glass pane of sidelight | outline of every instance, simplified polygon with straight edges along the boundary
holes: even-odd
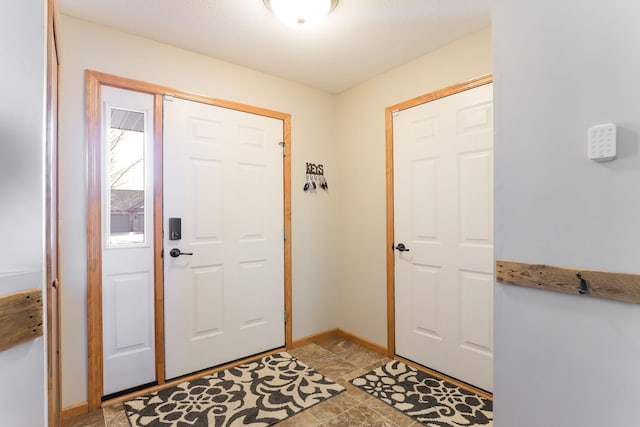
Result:
[[[112,108],[110,112],[110,127],[108,131],[108,155],[109,159],[106,183],[109,187],[110,219],[109,217],[109,246],[140,244],[145,242],[145,137],[144,133],[145,123],[145,113]]]

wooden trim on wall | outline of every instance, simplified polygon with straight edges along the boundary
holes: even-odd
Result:
[[[340,330],[336,328],[308,336],[293,341],[291,346],[289,349],[297,348],[305,345],[313,343],[317,341],[335,336],[337,336]]]
[[[387,245],[386,256],[387,271],[386,269],[387,287],[387,356],[392,357],[395,353],[395,290],[394,286],[395,280],[395,256],[393,248],[394,240],[394,187],[393,164],[394,160],[393,153],[393,111],[388,107],[385,111],[385,131],[386,153],[386,240]]]
[[[163,158],[163,95],[155,93],[154,98],[154,171],[153,221],[154,227],[154,314],[155,348],[156,380],[160,385],[165,383],[164,318],[164,309],[163,252],[163,176],[162,172]]]
[[[284,140],[283,174],[284,208],[284,224],[286,232],[284,243],[284,301],[286,313],[285,324],[285,348],[292,345],[292,305],[291,184],[291,115],[273,110],[195,94],[167,87],[86,69],[86,110],[88,149],[87,244],[87,278],[88,386],[88,412],[101,407],[103,384],[102,311],[102,253],[100,140],[101,136],[101,104],[100,87],[104,85],[154,95],[154,203],[154,291],[154,307],[156,378],[160,388],[165,384],[164,335],[164,306],[162,250],[163,246],[162,231],[162,130],[163,98],[165,94],[183,99],[282,120]]]
[[[343,330],[339,328],[329,330],[308,336],[294,341],[291,348],[296,348],[332,337],[338,337],[350,340],[366,348],[385,355],[387,354],[387,348],[362,338],[349,332]]]
[[[394,202],[393,139],[393,116],[395,112],[410,108],[481,86],[492,83],[493,79],[492,74],[488,74],[457,84],[456,84],[385,108],[386,170],[386,237],[387,249],[386,254],[387,270],[387,353],[392,358],[395,354],[395,260],[393,247],[394,241]]]
[[[383,346],[377,344],[360,337],[338,328],[336,331],[336,335],[342,338],[350,340],[364,347],[374,351],[378,353],[388,355],[388,349]]]
[[[85,73],[86,83],[85,97],[86,103],[88,177],[87,204],[87,334],[88,356],[88,411],[99,409],[103,390],[102,297],[102,230],[101,207],[102,187],[101,183],[102,169],[100,156],[101,146],[101,83],[95,75],[88,71]]]
[[[293,317],[292,310],[292,231],[291,184],[291,116],[287,114],[282,118],[283,122],[284,147],[283,182],[284,199],[283,197],[284,209],[284,226],[285,230],[284,251],[284,280],[285,314],[285,347],[288,348],[293,344],[293,326],[292,321]]]
[[[75,417],[89,412],[88,407],[88,401],[81,402],[61,409],[61,417],[62,421],[64,421]]]
[[[1,352],[28,341],[34,340],[39,337],[43,336],[43,292],[41,288],[33,288],[12,293],[0,296],[0,352]]]
[[[496,264],[496,279],[498,283],[521,286],[536,289],[559,292],[576,295],[582,297],[591,297],[631,303],[640,304],[640,275],[587,269],[561,267],[539,264],[532,264],[498,260]],[[587,282],[581,288],[581,279]]]
[[[209,97],[188,92],[169,87],[109,74],[93,70],[86,70],[86,73],[91,75],[102,85],[124,89],[151,94],[170,95],[178,98],[207,104],[230,109],[283,120],[290,118],[290,114],[255,106],[217,98]]]
[[[58,156],[59,126],[59,84],[60,50],[57,33],[58,23],[58,10],[56,0],[47,0],[47,77],[46,110],[46,143],[45,178],[46,182],[45,195],[45,212],[46,282],[46,318],[47,330],[46,334],[47,352],[47,409],[48,426],[53,427],[61,426],[61,400],[62,395],[61,378],[61,342],[60,285],[59,274],[60,270],[59,243],[58,231],[59,225],[59,182],[58,178],[59,162]]]
[[[493,82],[493,75],[489,73],[467,81],[449,86],[402,102],[398,103],[386,108],[386,110],[395,111],[400,111],[433,101],[484,85],[489,84]]]

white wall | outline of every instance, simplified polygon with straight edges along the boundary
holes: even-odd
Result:
[[[491,29],[486,29],[454,42],[436,51],[376,77],[339,95],[339,102],[337,126],[339,133],[338,159],[340,172],[339,185],[334,186],[339,197],[339,218],[341,240],[335,251],[339,261],[338,302],[341,328],[367,340],[383,346],[387,346],[386,305],[386,214],[385,147],[385,107],[491,72]]]
[[[0,91],[4,100],[0,105],[0,207],[0,227],[2,238],[0,249],[0,296],[24,289],[44,287],[43,175],[45,76],[45,18],[46,6],[44,1],[29,1],[6,4],[0,16],[0,55],[3,59]],[[15,427],[45,425],[45,392],[46,386],[44,337],[24,343],[0,353],[0,425]]]
[[[639,2],[582,0],[494,0],[493,9],[495,92],[495,234],[497,259],[635,273],[640,273],[640,189],[640,84],[640,60],[636,46],[640,36],[640,6]],[[495,406],[497,427],[622,427],[639,425],[640,387],[640,306],[508,286],[497,284],[495,295]],[[618,124],[618,159],[608,163],[595,163],[586,159],[586,134],[588,126],[611,121]]]
[[[60,16],[61,57],[60,186],[60,243],[61,247],[63,407],[86,400],[87,353],[86,348],[86,146],[84,112],[84,69],[91,69],[210,96],[286,112],[292,114],[293,310],[293,332],[296,339],[337,327],[335,300],[336,269],[332,253],[336,226],[332,216],[337,204],[332,191],[313,195],[302,192],[306,162],[323,163],[329,183],[335,182],[335,96],[234,65],[66,16]]]

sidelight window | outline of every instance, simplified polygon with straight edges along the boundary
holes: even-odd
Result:
[[[108,120],[109,125],[106,129],[105,142],[106,172],[103,182],[106,187],[106,201],[109,205],[107,223],[107,242],[109,247],[139,245],[145,243],[145,231],[146,217],[149,213],[147,202],[145,171],[146,171],[145,145],[149,143],[145,134],[145,113],[118,108],[109,107]]]

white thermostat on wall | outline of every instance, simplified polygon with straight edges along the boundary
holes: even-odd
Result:
[[[607,123],[594,126],[588,129],[588,158],[595,161],[609,161],[615,159],[617,150],[616,135],[616,125],[613,123]]]

